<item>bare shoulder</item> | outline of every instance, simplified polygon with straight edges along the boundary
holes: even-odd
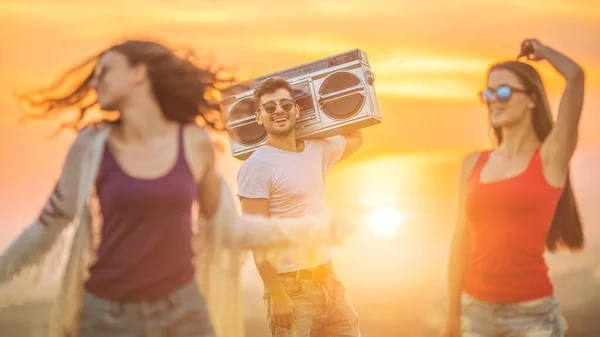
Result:
[[[207,167],[214,164],[214,153],[213,142],[208,132],[198,125],[193,124],[185,125],[184,134],[185,148],[186,158],[196,181],[200,181]]]
[[[194,150],[195,155],[199,155],[204,158],[209,157],[211,160],[214,156],[214,145],[213,140],[210,136],[207,131],[198,125],[193,124],[186,126],[185,133],[189,144],[191,149]]]
[[[483,151],[474,151],[469,153],[463,157],[463,167],[469,169],[469,171],[474,167],[482,152]]]
[[[461,180],[465,181],[469,176],[473,170],[478,160],[481,155],[482,151],[473,151],[463,157],[462,165],[461,170],[461,175],[462,179]]]

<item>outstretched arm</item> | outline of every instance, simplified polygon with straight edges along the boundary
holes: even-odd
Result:
[[[241,249],[276,248],[283,248],[298,245],[305,245],[312,246],[316,244],[339,244],[350,232],[340,223],[334,222],[327,214],[290,218],[267,217],[260,215],[254,215],[248,214],[240,215],[234,203],[232,194],[224,181],[217,175],[220,191],[217,195],[220,196],[216,209],[209,213],[205,212],[209,217],[208,226],[219,226],[223,234],[220,241]],[[208,185],[216,185],[218,182],[213,182]]]
[[[91,126],[89,129],[82,130],[69,150],[63,166],[62,173],[44,207],[37,218],[18,236],[0,256],[0,284],[9,281],[23,270],[36,265],[42,261],[55,244],[58,238],[63,231],[74,219],[83,204],[82,200],[86,200],[86,193],[89,194],[88,185],[83,183],[82,174],[90,174],[89,170],[83,170],[81,165],[89,165],[89,160],[84,160],[84,154],[87,148],[88,140],[98,138],[87,137],[94,134]]]

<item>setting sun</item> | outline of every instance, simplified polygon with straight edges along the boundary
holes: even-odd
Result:
[[[389,237],[394,235],[397,231],[399,227],[404,221],[404,217],[401,212],[394,208],[380,208],[372,211],[368,219],[368,223],[371,229],[376,236],[385,237]]]

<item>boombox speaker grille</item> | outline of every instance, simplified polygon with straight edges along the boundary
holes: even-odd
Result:
[[[239,143],[247,145],[253,145],[259,143],[267,137],[267,131],[260,125],[258,125],[255,119],[255,108],[253,98],[247,98],[242,100],[241,100],[234,105],[230,111],[227,118],[230,126],[230,130],[232,139]]]
[[[319,106],[326,115],[334,119],[346,119],[351,117],[360,112],[366,100],[365,93],[365,87],[360,78],[352,73],[342,71],[330,74],[322,83],[319,89]]]

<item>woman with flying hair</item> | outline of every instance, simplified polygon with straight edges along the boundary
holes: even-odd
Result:
[[[522,43],[521,55],[536,61],[545,60],[563,76],[566,84],[554,124],[542,79],[536,69],[524,62],[510,61],[495,64],[488,70],[486,87],[481,93],[481,100],[486,105],[490,122],[498,142],[495,149],[471,153],[463,161],[458,219],[452,243],[449,267],[449,304],[446,328],[443,335],[447,337],[493,337],[508,336],[531,337],[536,336],[563,337],[565,328],[544,258],[544,250],[553,252],[560,248],[575,250],[581,249],[584,242],[582,228],[569,177],[570,162],[577,145],[578,131],[584,96],[584,72],[580,66],[559,52],[534,40],[527,40]]]
[[[243,335],[239,293],[239,272],[242,261],[241,254],[245,249],[279,247],[320,242],[334,244],[349,233],[325,216],[288,219],[239,216],[228,188],[215,169],[213,145],[208,133],[226,129],[215,93],[230,80],[219,78],[219,70],[196,66],[192,52],[179,57],[173,50],[154,42],[129,40],[109,48],[69,71],[50,88],[17,96],[21,101],[42,111],[41,118],[75,108],[80,108],[79,118],[72,124],[79,132],[67,155],[60,178],[39,217],[0,255],[0,285],[9,286],[36,272],[48,271],[50,260],[64,248],[65,228],[74,221],[76,226],[50,325],[49,337],[77,336],[81,337],[136,336],[200,337],[204,336],[239,337]],[[85,126],[89,114],[98,106],[103,113],[101,121]],[[199,229],[192,222],[199,217],[206,219],[206,225]],[[200,217],[194,216],[193,209],[200,209]]]

